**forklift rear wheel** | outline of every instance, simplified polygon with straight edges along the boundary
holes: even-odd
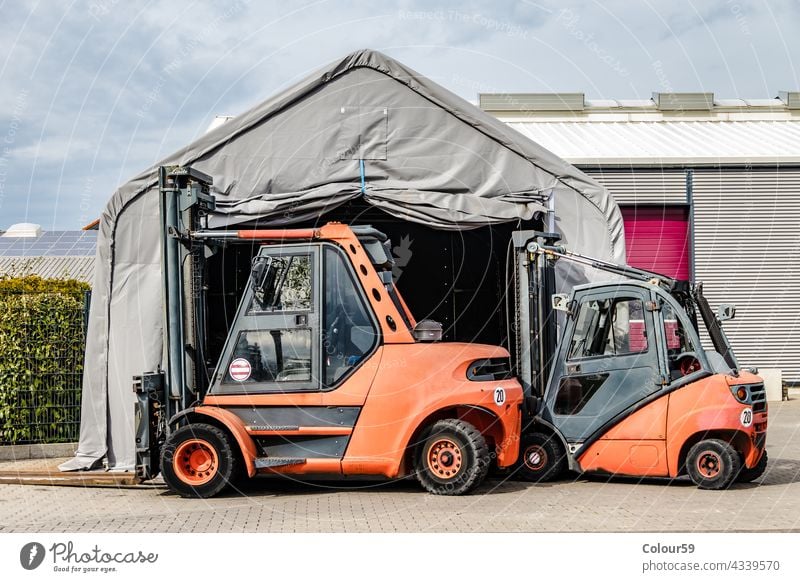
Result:
[[[698,442],[690,449],[686,459],[687,472],[692,480],[699,488],[715,490],[724,489],[733,483],[741,469],[741,458],[735,449],[727,442],[717,439],[709,439]]]
[[[514,472],[517,477],[533,482],[540,482],[553,480],[563,473],[566,468],[566,458],[561,444],[557,441],[555,436],[536,432],[528,434],[523,437],[519,457]]]
[[[415,457],[415,469],[418,480],[428,492],[443,495],[461,495],[470,492],[484,480],[489,470],[490,462],[488,447],[484,437],[474,426],[461,420],[449,419],[435,422],[427,432],[424,440],[417,449]]]
[[[748,483],[762,476],[766,469],[768,462],[768,458],[766,450],[765,450],[756,466],[750,469],[749,469],[743,465],[742,469],[736,479],[737,482]]]
[[[225,432],[214,426],[202,423],[195,423],[181,427],[169,436],[164,446],[161,463],[161,472],[167,485],[174,491],[183,497],[193,497],[206,498],[215,496],[227,487],[236,473],[236,456]]]

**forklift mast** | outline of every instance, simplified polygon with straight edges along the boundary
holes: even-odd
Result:
[[[166,368],[133,377],[133,390],[137,397],[135,412],[135,434],[137,454],[136,468],[139,476],[147,480],[158,473],[159,450],[167,435],[167,419],[190,406],[193,401],[202,398],[209,385],[207,356],[205,352],[207,331],[206,324],[207,307],[206,302],[206,244],[191,237],[191,232],[207,226],[207,214],[215,209],[214,197],[209,193],[213,178],[194,169],[177,166],[161,166],[158,173],[162,246],[163,309],[165,314],[164,343]]]
[[[514,231],[511,242],[515,251],[514,272],[509,274],[515,295],[514,320],[516,325],[515,350],[510,350],[515,360],[513,366],[521,382],[526,398],[526,413],[535,414],[537,403],[545,394],[558,344],[558,318],[553,306],[553,298],[556,292],[555,277],[555,263],[559,260],[566,260],[628,279],[656,284],[674,297],[687,313],[698,332],[699,328],[697,319],[698,311],[715,349],[734,373],[738,370],[738,363],[719,320],[703,294],[703,284],[679,280],[652,271],[606,261],[583,255],[556,244],[560,238],[559,234],[536,231]]]
[[[161,196],[161,211],[163,246],[162,264],[164,287],[164,304],[166,311],[166,341],[167,357],[168,417],[187,408],[193,400],[202,397],[208,386],[208,365],[205,352],[207,330],[206,323],[207,312],[206,295],[207,291],[205,245],[192,237],[191,233],[207,225],[207,214],[215,209],[215,201],[210,192],[212,178],[192,168],[176,167],[160,167],[159,172],[159,192]]]
[[[553,246],[560,238],[559,234],[535,231],[514,231],[511,242],[516,252],[512,276],[514,284],[516,334],[514,350],[510,350],[514,359],[513,367],[523,387],[526,412],[531,415],[535,413],[538,400],[544,395],[558,339],[556,318],[549,299],[555,292],[555,277],[554,268],[555,260],[541,253],[529,252],[530,245]]]

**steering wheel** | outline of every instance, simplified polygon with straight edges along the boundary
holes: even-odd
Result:
[[[685,376],[698,371],[702,368],[695,352],[685,352],[676,356],[675,359],[677,366],[680,371],[682,376]]]

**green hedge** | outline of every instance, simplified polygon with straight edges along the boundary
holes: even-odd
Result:
[[[4,277],[0,276],[0,298],[6,295],[48,293],[54,293],[73,297],[82,300],[85,291],[90,290],[90,286],[86,283],[71,279],[64,280],[56,279],[45,279],[36,275],[29,275],[22,277]]]
[[[35,276],[20,278],[0,278],[0,443],[8,444],[48,442],[69,442],[77,439],[79,427],[80,396],[85,338],[84,325],[84,293],[90,286],[78,281],[45,280]]]

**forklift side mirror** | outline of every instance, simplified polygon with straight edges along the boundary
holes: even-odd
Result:
[[[256,299],[262,307],[271,307],[275,301],[276,287],[276,282],[282,266],[282,260],[271,257],[258,256],[253,259],[251,274],[251,284],[254,291],[254,295]]]
[[[571,303],[569,300],[569,295],[565,294],[553,294],[551,298],[551,305],[553,310],[557,311],[561,311],[566,313],[570,316],[572,314]]]
[[[717,313],[717,318],[721,321],[725,321],[734,319],[736,312],[736,307],[733,305],[727,304],[723,304],[719,306]]]

